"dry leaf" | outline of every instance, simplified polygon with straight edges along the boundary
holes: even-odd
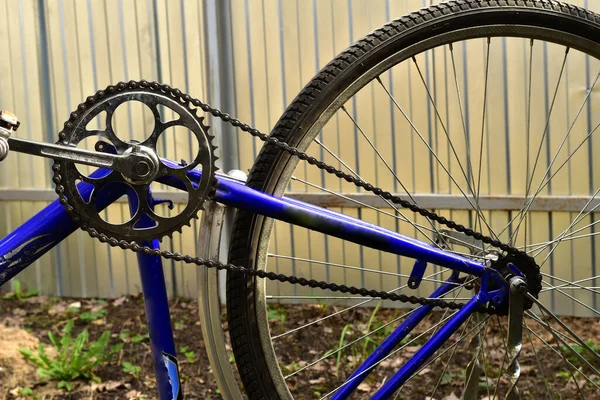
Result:
[[[61,314],[66,312],[67,311],[67,307],[63,304],[59,304],[61,303],[53,305],[48,311],[48,314],[51,315]]]
[[[453,393],[450,394],[450,395],[443,398],[442,400],[460,400],[459,397],[458,397]]]
[[[371,387],[368,383],[364,383],[364,382],[359,385],[358,385],[357,389],[360,391],[365,392],[369,392],[371,391]]]
[[[98,312],[104,308],[104,305],[98,304],[100,305],[93,306],[90,310],[90,312],[94,313]]]
[[[113,301],[112,305],[116,307],[121,305],[128,300],[126,296],[123,296]]]
[[[315,384],[324,383],[325,381],[325,377],[322,376],[317,379],[308,380],[310,384]]]
[[[92,383],[92,390],[94,390],[98,392],[102,392],[114,390],[121,387],[125,386],[124,382],[118,381],[107,381],[102,383],[96,384],[97,383]]]
[[[133,400],[138,398],[143,395],[142,394],[142,393],[136,390],[132,390],[126,393],[126,395],[128,400]]]
[[[80,309],[81,307],[81,302],[79,301],[71,303],[67,306],[67,309],[76,308]]]

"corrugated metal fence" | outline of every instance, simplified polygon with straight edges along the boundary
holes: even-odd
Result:
[[[22,120],[21,137],[37,140],[55,141],[61,125],[78,103],[97,90],[122,80],[143,79],[165,82],[216,105],[263,131],[273,126],[285,107],[318,70],[336,55],[365,34],[392,19],[429,4],[426,0],[393,1],[389,0],[234,0],[220,4],[210,0],[126,0],[86,1],[0,0],[0,14],[4,15],[0,30],[0,44],[4,49],[0,62],[0,106],[14,111]],[[29,287],[51,295],[109,297],[138,292],[140,286],[134,254],[112,249],[78,232],[17,277]],[[2,190],[0,236],[5,234],[53,199],[49,161],[12,153],[9,160],[0,167],[0,186]],[[318,234],[288,228],[278,230],[274,254],[311,254],[312,258],[343,262],[348,259],[370,259],[368,251],[346,248],[335,239],[328,241]],[[214,121],[213,129],[218,133],[225,170],[235,167],[248,170],[262,144],[248,135],[239,135]],[[195,267],[167,262],[165,266],[170,295],[196,296]],[[377,175],[378,164],[373,155],[356,147],[354,156],[366,176]],[[193,255],[197,235],[188,230],[187,236],[163,243],[167,247]],[[376,285],[386,289],[393,284],[378,276],[376,281],[348,272],[348,283]],[[344,212],[394,228],[393,221],[381,220],[373,211],[356,208]],[[379,268],[401,268],[395,256],[372,256]],[[411,160],[399,161],[399,168],[414,170],[418,163],[427,174],[434,174],[416,157]],[[429,191],[432,180],[412,176],[412,184],[416,190]],[[279,258],[276,262],[280,272],[295,272],[296,264]],[[471,51],[473,62],[481,68],[483,57],[481,52]],[[322,269],[313,276],[335,280],[333,273]],[[578,1],[573,3],[600,10],[599,2]],[[313,191],[304,184],[295,182],[291,188],[298,191]],[[119,124],[131,124],[133,118],[130,113],[119,120]],[[377,138],[387,151],[393,150],[382,136]],[[297,177],[304,179],[313,173],[300,171]],[[340,184],[323,178],[323,186]],[[176,157],[175,148],[168,147],[169,155]],[[443,193],[450,191],[448,187],[437,187]],[[126,213],[125,204],[116,213]]]

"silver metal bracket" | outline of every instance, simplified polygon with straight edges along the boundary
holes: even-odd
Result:
[[[478,254],[483,253],[485,248],[483,242],[474,238],[463,233],[447,229],[439,229],[434,235],[434,241],[444,248],[448,248],[450,244],[451,245],[459,246],[467,248],[474,255]]]
[[[516,276],[511,279],[509,283],[509,304],[508,327],[507,349],[508,365],[505,371],[505,376],[509,383],[509,388],[504,399],[513,400],[520,399],[520,394],[517,385],[520,375],[520,366],[518,361],[518,357],[522,348],[522,339],[524,307],[524,298],[527,292],[527,283],[523,278]]]

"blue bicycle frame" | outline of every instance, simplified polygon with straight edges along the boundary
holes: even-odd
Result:
[[[274,197],[247,187],[243,184],[224,176],[218,176],[219,183],[214,200],[227,206],[245,210],[337,237],[365,246],[417,260],[413,272],[418,271],[416,277],[422,276],[427,262],[454,270],[451,277],[430,296],[439,298],[463,281],[458,277],[460,272],[481,278],[481,290],[438,331],[421,348],[394,376],[383,385],[373,398],[384,399],[390,396],[425,363],[479,306],[491,301],[497,304],[507,300],[507,285],[494,271],[471,259],[450,253],[436,247],[345,215],[291,199]],[[160,257],[139,254],[138,260],[160,399],[181,399],[177,360],[171,325],[162,265]],[[78,228],[58,201],[55,201],[0,241],[0,285],[5,283],[73,232]],[[347,398],[372,369],[431,311],[432,307],[428,305],[420,307],[395,330],[356,371],[334,396],[337,400]],[[102,210],[125,194],[116,188],[112,191],[104,191],[97,201],[98,210]],[[179,180],[163,176],[159,182],[184,190]],[[194,170],[187,173],[192,182],[200,182],[201,171]],[[92,185],[85,185],[79,189],[84,197],[89,194]],[[158,248],[158,241],[150,239],[143,244]],[[492,279],[497,283],[493,291],[487,290]],[[106,170],[99,170],[91,177],[104,175]]]

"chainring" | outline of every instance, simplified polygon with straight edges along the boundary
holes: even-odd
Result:
[[[161,239],[181,230],[184,225],[190,225],[192,218],[196,218],[204,203],[216,188],[215,147],[212,142],[214,137],[209,132],[209,127],[204,124],[204,117],[197,116],[197,109],[188,101],[145,82],[130,82],[108,87],[87,98],[70,116],[59,136],[57,144],[67,146],[78,146],[86,139],[91,137],[100,139],[95,150],[114,152],[121,155],[139,145],[156,152],[157,143],[163,132],[172,127],[183,127],[192,132],[191,138],[198,140],[198,152],[190,162],[175,166],[159,159],[157,179],[176,181],[180,188],[185,188],[188,197],[186,207],[175,216],[158,215],[154,210],[154,201],[149,183],[133,183],[117,171],[98,170],[91,174],[82,174],[73,161],[55,160],[53,168],[56,189],[61,201],[78,224],[85,230],[92,229],[118,239],[137,242],[153,239]],[[140,142],[122,140],[114,130],[114,112],[121,104],[137,101],[147,105],[153,115],[154,126],[149,136]],[[110,223],[101,217],[101,209],[126,192],[131,205],[131,219],[122,223]],[[106,117],[105,129],[100,130],[87,128],[89,124],[104,113]],[[192,183],[186,173],[197,167],[203,168],[200,182]],[[176,119],[166,121],[161,116],[167,109]]]

